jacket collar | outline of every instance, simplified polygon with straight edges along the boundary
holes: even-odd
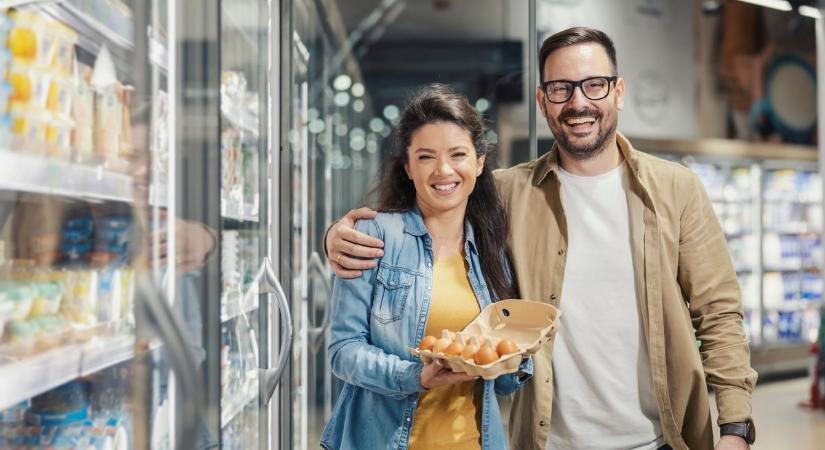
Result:
[[[550,173],[556,175],[559,169],[559,154],[558,143],[555,142],[549,153],[538,159],[533,169],[533,178],[535,186],[539,186]],[[628,164],[634,175],[638,176],[638,158],[637,153],[633,148],[628,139],[620,133],[616,131],[616,139],[618,147],[624,159]]]
[[[424,224],[423,219],[419,209],[416,205],[414,208],[403,212],[404,232],[411,235],[419,237],[424,236],[430,236]],[[473,228],[467,219],[465,222],[465,238],[470,250],[477,254],[478,253],[475,241],[474,232]]]

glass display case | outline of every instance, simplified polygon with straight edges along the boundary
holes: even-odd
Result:
[[[751,343],[753,365],[763,374],[800,370],[807,367],[807,349],[818,337],[823,303],[822,200],[822,186],[816,163],[816,151],[811,148],[778,144],[761,144],[722,140],[673,142],[636,140],[640,148],[683,163],[698,175],[707,190],[725,234],[741,288],[745,328]]]
[[[0,66],[4,75],[0,83],[0,381],[0,448],[127,448],[150,439],[149,428],[155,423],[157,449],[171,447],[172,419],[153,420],[166,404],[169,366],[180,374],[192,367],[180,339],[159,328],[153,315],[172,311],[162,287],[169,273],[160,241],[165,232],[158,219],[168,191],[159,184],[158,171],[164,163],[155,158],[168,149],[149,142],[150,129],[162,127],[161,109],[153,109],[153,94],[162,92],[167,65],[158,12],[160,5],[118,0],[70,0],[59,2],[15,1],[12,8],[0,10]],[[143,381],[152,386],[143,402],[132,403],[132,395]],[[166,366],[148,376],[145,368]],[[192,427],[178,428],[185,435]],[[135,31],[154,29],[155,33]]]

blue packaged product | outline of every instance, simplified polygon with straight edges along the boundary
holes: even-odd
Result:
[[[125,244],[129,238],[128,229],[97,229],[95,232],[95,242],[118,245],[116,244]]]
[[[62,242],[67,243],[82,243],[88,241],[91,237],[90,233],[86,233],[85,230],[75,229],[68,228],[70,229],[63,229],[61,232]]]
[[[63,224],[63,229],[70,229],[74,230],[83,231],[90,235],[92,231],[92,222],[91,218],[85,217],[79,218],[69,219]]]
[[[27,415],[27,422],[31,424],[45,426],[54,426],[70,424],[82,421],[88,418],[88,407],[83,407],[79,409],[59,412],[29,412]]]
[[[84,384],[79,381],[72,381],[32,399],[30,409],[26,417],[27,422],[32,425],[51,426],[68,425],[87,420],[89,406],[88,399]]]
[[[25,418],[25,413],[29,407],[29,402],[26,400],[4,410],[0,411],[0,424],[18,424],[23,422]]]
[[[92,246],[91,242],[81,242],[77,243],[67,243],[61,244],[60,248],[60,252],[64,255],[66,259],[72,260],[76,260],[81,258],[88,254],[91,250]]]
[[[96,229],[103,231],[114,230],[125,230],[129,227],[131,223],[131,219],[127,216],[113,216],[109,217],[103,218],[95,220],[95,225]]]

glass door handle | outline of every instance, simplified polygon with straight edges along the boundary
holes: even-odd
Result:
[[[308,266],[308,271],[310,275],[310,280],[318,280],[321,284],[323,291],[320,302],[316,303],[316,296],[312,296],[313,302],[308,307],[309,311],[313,311],[318,304],[322,304],[324,308],[323,316],[320,325],[312,327],[308,330],[309,338],[312,347],[316,352],[323,340],[323,336],[330,323],[331,301],[332,289],[329,274],[318,253],[314,251],[309,259]]]
[[[268,405],[282,376],[292,349],[293,335],[292,319],[288,300],[280,283],[272,268],[269,257],[265,257],[262,263],[263,277],[266,283],[274,292],[278,305],[282,324],[281,339],[281,346],[278,361],[275,368],[267,369],[262,369],[262,375],[263,381],[260,385],[260,395],[264,405]]]
[[[171,308],[162,291],[157,288],[150,275],[146,273],[141,276],[137,283],[135,308],[140,308],[140,312],[145,318],[151,329],[160,339],[168,356],[177,381],[176,387],[180,390],[180,398],[185,400],[178,403],[182,409],[179,420],[175,420],[176,428],[176,435],[175,449],[189,448],[196,439],[198,411],[202,411],[201,405],[202,381],[197,366],[191,343],[187,340],[185,334],[186,326]]]

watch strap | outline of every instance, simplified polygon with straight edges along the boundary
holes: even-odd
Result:
[[[721,424],[720,429],[720,435],[731,435],[740,437],[750,444],[754,444],[754,437],[751,428],[750,422],[736,422],[734,423]]]

